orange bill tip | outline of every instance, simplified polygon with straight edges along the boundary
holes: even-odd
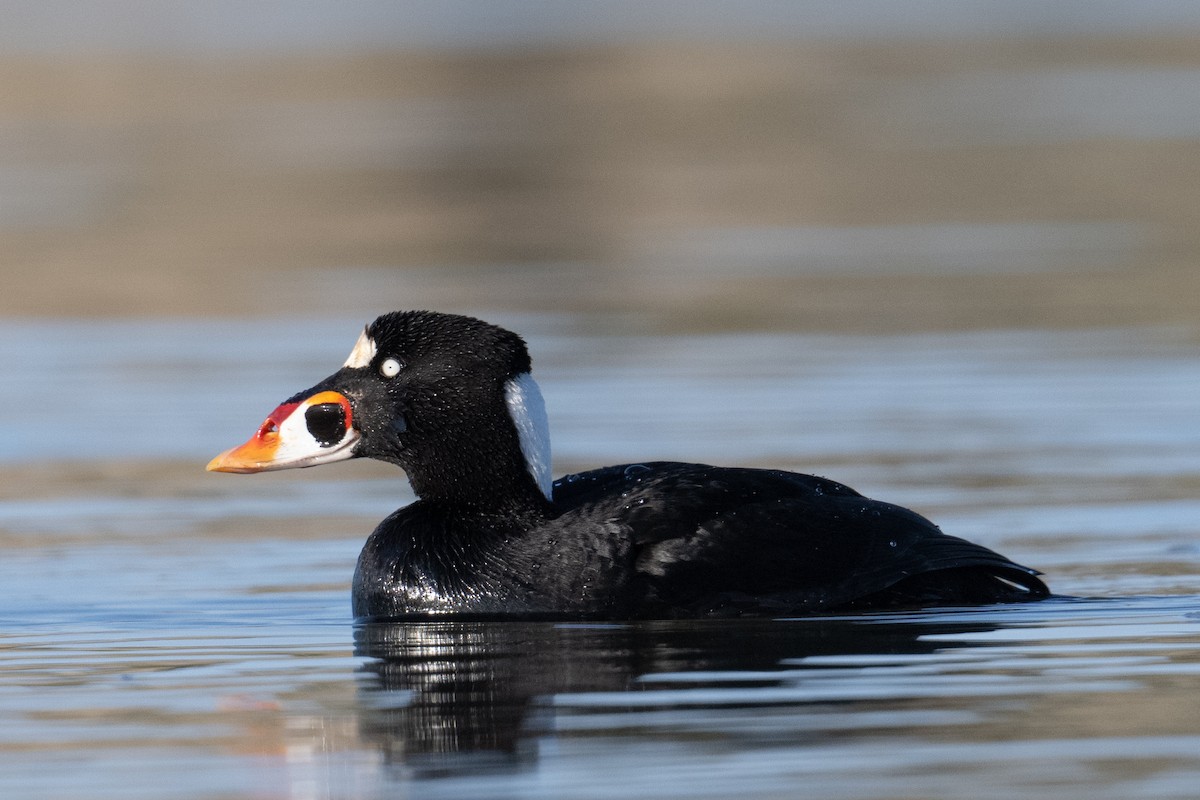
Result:
[[[211,460],[206,467],[207,471],[238,473],[252,473],[261,471],[274,461],[279,445],[279,430],[283,422],[299,407],[300,403],[285,403],[277,407],[260,426],[254,435],[242,445],[226,450]]]

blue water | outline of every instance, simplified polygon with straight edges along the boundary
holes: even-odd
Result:
[[[1193,597],[1050,602],[1035,606],[794,620],[606,625],[531,623],[416,623],[350,628],[311,596],[270,600],[271,624],[263,624],[261,603],[169,602],[144,619],[126,609],[108,619],[87,613],[74,622],[24,617],[25,625],[6,625],[0,686],[5,718],[0,754],[7,797],[161,797],[269,796],[274,797],[508,797],[555,798],[787,796],[846,797],[1193,797],[1200,767],[1193,687],[1200,672],[1199,610]]]
[[[1200,356],[1171,330],[997,331],[883,337],[782,334],[652,335],[594,318],[486,313],[527,333],[551,415],[558,472],[630,458],[664,457],[781,466],[831,475],[869,494],[916,507],[944,526],[1045,570],[1057,592],[1088,598],[1018,606],[804,619],[619,624],[437,623],[353,627],[347,589],[358,549],[375,522],[411,497],[400,472],[363,463],[259,476],[206,475],[206,458],[249,435],[275,403],[337,369],[365,320],[347,318],[241,321],[0,322],[0,380],[11,392],[0,413],[0,469],[7,478],[0,520],[0,796],[29,798],[412,797],[617,798],[1193,797],[1200,782],[1200,554],[1194,486],[1200,467],[1200,434],[1194,423]]]

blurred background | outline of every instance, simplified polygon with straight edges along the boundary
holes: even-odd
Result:
[[[1174,326],[1194,338],[1200,292],[1195,263],[1200,247],[1200,7],[1188,2],[986,2],[855,0],[837,2],[593,0],[585,5],[517,0],[489,2],[266,2],[143,0],[27,3],[0,1],[0,312],[9,317],[272,316],[336,313],[367,318],[391,308],[589,312],[650,330],[755,328],[882,332],[1019,326]]]

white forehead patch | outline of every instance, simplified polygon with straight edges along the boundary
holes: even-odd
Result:
[[[343,366],[350,368],[360,368],[369,366],[377,351],[377,346],[375,342],[368,334],[366,328],[364,328],[348,358]]]
[[[552,493],[551,455],[548,419],[540,388],[530,374],[525,372],[508,381],[505,387],[505,394],[508,410],[518,432],[520,446],[529,472],[544,495],[550,500]]]

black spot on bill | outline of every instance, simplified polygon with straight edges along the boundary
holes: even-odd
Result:
[[[346,431],[346,424],[345,411],[342,405],[338,403],[321,403],[309,407],[305,413],[306,424],[309,432],[322,447],[330,447],[338,443],[344,438]]]

